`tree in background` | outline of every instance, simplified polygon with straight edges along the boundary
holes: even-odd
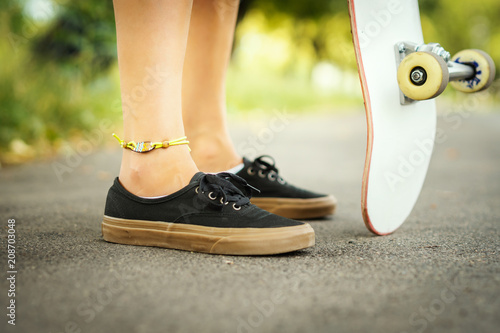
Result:
[[[107,118],[114,121],[120,118],[119,90],[116,67],[116,41],[112,2],[97,0],[78,1],[62,0],[2,0],[0,4],[0,32],[3,37],[0,41],[0,141],[10,143],[0,149],[0,159],[10,152],[28,146],[56,147],[66,140],[81,136],[95,127],[99,119]],[[328,62],[346,70],[355,70],[355,60],[352,46],[346,1],[302,0],[241,0],[235,46],[234,82],[246,82],[245,88],[232,83],[229,93],[229,103],[234,105],[233,109],[242,110],[253,107],[253,103],[260,103],[264,106],[276,105],[266,100],[272,98],[290,109],[310,106],[320,100],[313,88],[306,89],[307,79],[317,62]],[[480,48],[490,53],[496,62],[500,64],[500,26],[495,23],[500,15],[500,0],[463,1],[458,4],[455,0],[420,0],[423,29],[426,41],[438,41],[452,53],[464,48]],[[264,35],[269,34],[283,41],[284,47],[266,65],[266,58],[259,63],[252,62],[251,70],[239,52],[250,30]],[[262,71],[275,78],[268,86],[262,86],[254,77],[255,85],[250,83],[261,65]],[[264,88],[273,90],[264,94],[258,92]],[[322,100],[330,104],[333,98]]]

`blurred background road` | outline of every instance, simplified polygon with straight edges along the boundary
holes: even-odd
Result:
[[[136,247],[106,243],[101,237],[100,226],[106,192],[119,168],[120,148],[98,151],[82,157],[59,181],[53,163],[67,164],[65,157],[50,161],[3,168],[0,174],[0,210],[2,218],[1,248],[5,257],[7,218],[15,218],[18,238],[17,326],[7,327],[5,315],[0,324],[1,332],[334,332],[496,332],[500,324],[500,230],[499,226],[500,210],[500,113],[472,114],[458,126],[441,116],[438,124],[448,139],[436,146],[428,176],[418,203],[406,223],[393,235],[378,238],[366,230],[360,214],[360,193],[365,144],[365,116],[360,111],[353,114],[297,116],[280,132],[274,133],[273,141],[255,152],[273,154],[284,177],[299,185],[336,195],[339,201],[338,214],[323,220],[310,222],[317,234],[316,247],[285,255],[262,257],[217,256],[156,248]],[[232,117],[231,122],[232,134],[239,147],[259,137],[269,118],[257,117],[252,120]],[[1,279],[1,308],[6,309],[7,280]]]

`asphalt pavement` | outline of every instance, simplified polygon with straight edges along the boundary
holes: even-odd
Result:
[[[353,113],[288,115],[285,111],[231,117],[231,131],[239,151],[254,156],[266,153],[273,155],[283,176],[294,184],[337,196],[339,203],[336,216],[310,222],[316,232],[315,248],[277,256],[253,257],[220,256],[157,248],[118,245],[102,241],[100,226],[106,193],[118,171],[121,153],[118,147],[89,152],[83,144],[71,156],[17,166],[4,166],[0,171],[1,260],[2,277],[0,284],[0,332],[125,332],[319,332],[497,332],[500,325],[500,113],[467,113],[439,116],[438,125],[447,138],[436,146],[421,196],[406,223],[394,234],[382,237],[371,234],[364,226],[360,210],[361,184],[365,151],[366,129],[363,109]],[[15,297],[7,296],[12,281],[7,271],[9,218],[16,235]],[[8,324],[9,301],[15,299],[15,326]]]

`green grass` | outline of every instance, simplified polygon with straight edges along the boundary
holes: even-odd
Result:
[[[15,162],[23,160],[23,153],[25,158],[39,157],[57,151],[57,147],[73,138],[80,137],[94,128],[100,119],[107,118],[117,122],[121,117],[121,113],[111,107],[119,98],[119,89],[115,71],[110,74],[94,79],[85,78],[77,65],[62,67],[52,63],[41,64],[32,57],[28,50],[20,48],[14,51],[8,43],[0,42],[0,106],[0,162]],[[18,151],[19,142],[31,148],[31,152],[27,154]]]
[[[229,112],[244,112],[259,109],[286,109],[293,112],[297,112],[317,110],[334,109],[337,107],[345,107],[359,105],[362,101],[361,95],[355,96],[347,96],[341,93],[329,92],[323,92],[316,88],[310,83],[309,79],[292,75],[283,75],[268,73],[262,71],[240,70],[234,67],[231,67],[228,74],[227,85],[227,102]]]

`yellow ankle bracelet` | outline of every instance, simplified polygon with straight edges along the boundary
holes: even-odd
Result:
[[[187,146],[189,143],[186,136],[176,139],[168,141],[160,141],[156,142],[146,141],[137,142],[132,141],[128,142],[128,143],[121,139],[113,132],[113,136],[119,141],[121,147],[125,149],[129,149],[135,152],[142,153],[148,152],[156,149],[163,148],[167,148],[171,146],[182,145],[186,144]],[[191,151],[189,147],[188,147],[189,151]]]

